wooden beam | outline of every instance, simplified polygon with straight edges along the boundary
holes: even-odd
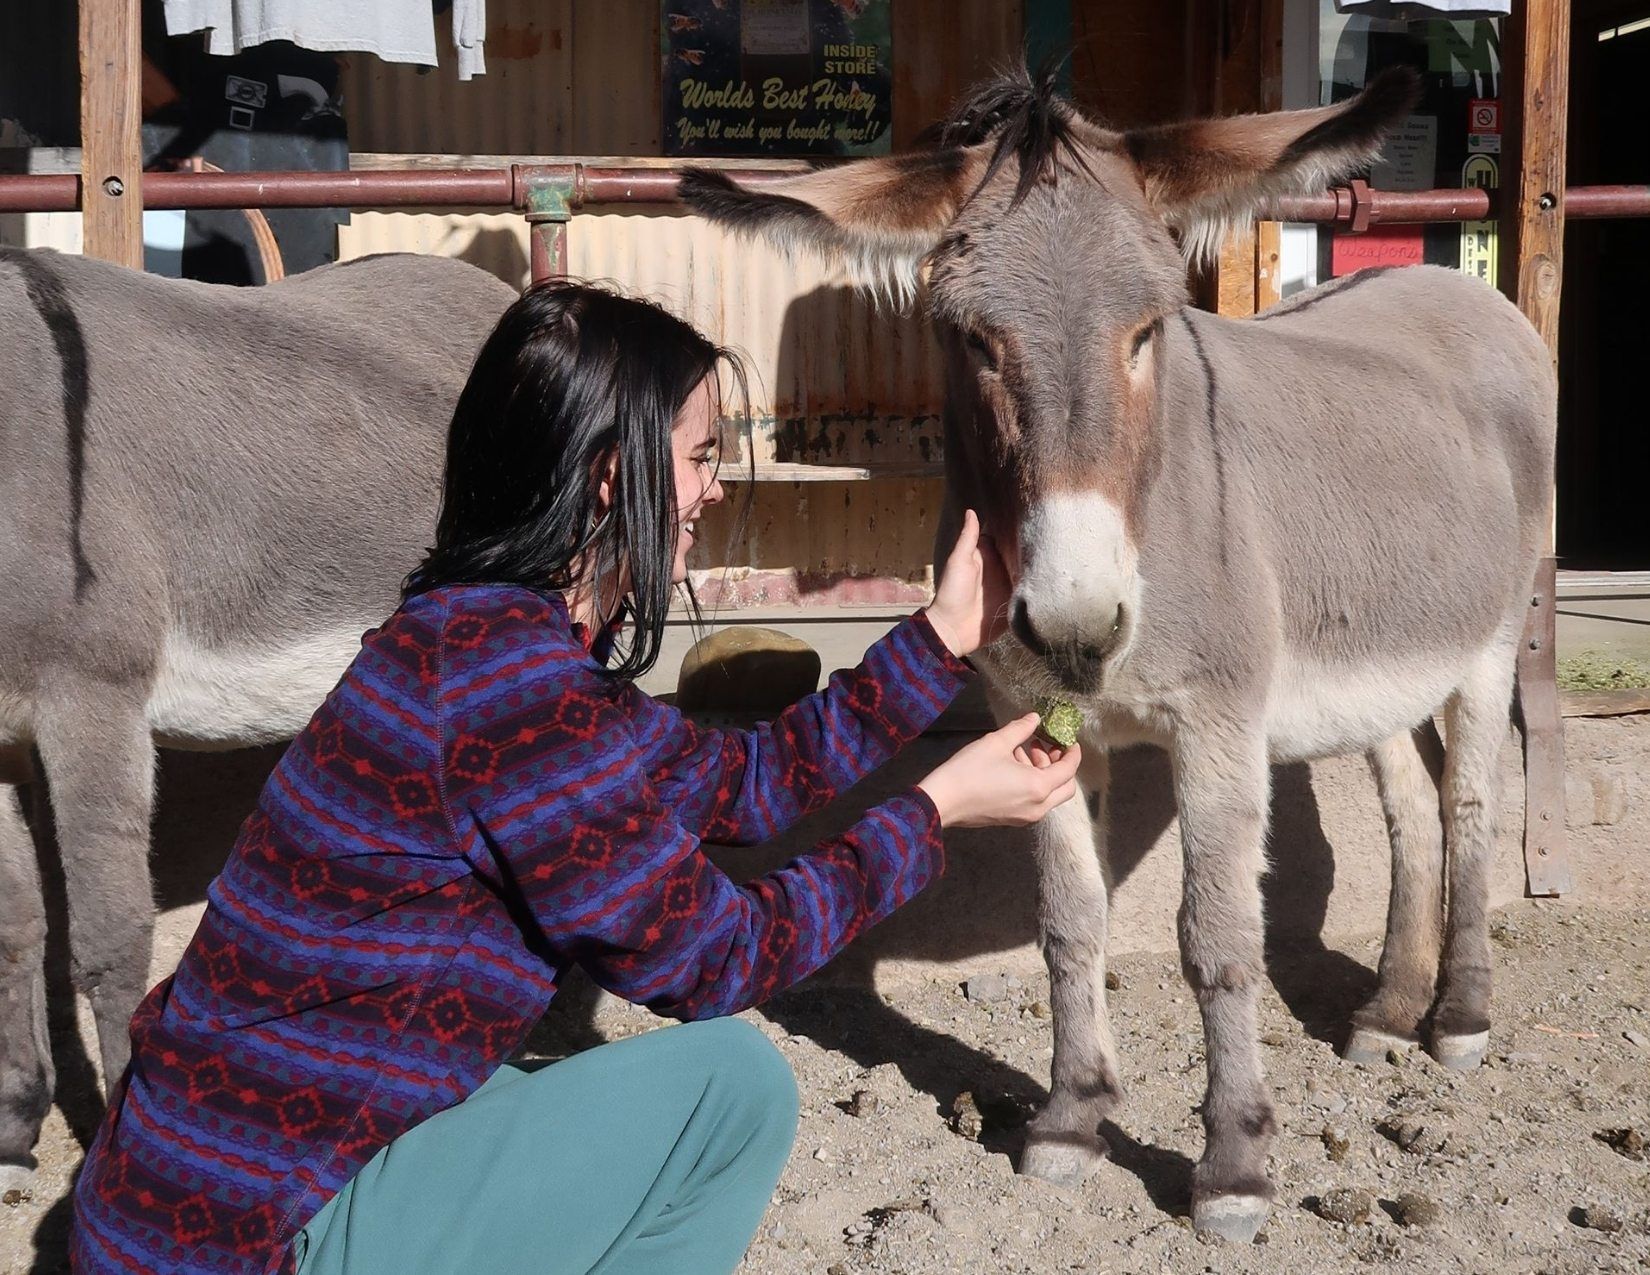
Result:
[[[1523,738],[1525,797],[1523,847],[1526,869],[1526,893],[1534,898],[1569,894],[1574,888],[1567,839],[1562,712],[1556,685],[1555,666],[1556,589],[1553,557],[1543,557],[1532,592],[1517,662],[1517,714]]]
[[[1211,72],[1209,108],[1198,112],[1223,115],[1277,110],[1281,108],[1283,0],[1202,0],[1193,6],[1186,39],[1206,43],[1193,51],[1193,64],[1206,60]],[[1223,246],[1209,281],[1203,285],[1199,301],[1223,315],[1246,317],[1279,300],[1278,260],[1281,249],[1278,223],[1260,223],[1234,232]]]
[[[1500,287],[1523,311],[1545,339],[1556,366],[1565,215],[1564,202],[1570,23],[1569,0],[1529,0],[1514,7],[1503,41],[1503,107],[1506,113],[1503,187],[1505,191],[1501,232]]]
[[[1570,0],[1528,0],[1515,8],[1504,29],[1502,105],[1506,114],[1499,286],[1515,301],[1543,338],[1556,369],[1563,256],[1566,131],[1570,37]],[[1525,753],[1525,813],[1524,846],[1528,893],[1534,896],[1567,894],[1573,887],[1566,836],[1563,735],[1556,681],[1553,609],[1554,569],[1552,519],[1548,516],[1543,566],[1532,588],[1532,609],[1518,663],[1518,698]]]
[[[82,195],[85,254],[140,269],[143,263],[141,183],[140,94],[142,80],[140,0],[79,0],[79,52],[81,71]]]

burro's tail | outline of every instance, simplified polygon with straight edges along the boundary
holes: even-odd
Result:
[[[84,331],[60,277],[51,264],[52,254],[37,250],[0,248],[0,262],[20,279],[24,294],[50,337],[57,356],[66,447],[70,524],[70,551],[74,572],[75,597],[80,598],[96,578],[84,550],[83,531],[86,461],[86,421],[89,391],[90,361]]]

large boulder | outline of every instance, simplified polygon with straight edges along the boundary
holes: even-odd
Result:
[[[810,643],[779,630],[754,626],[730,626],[711,634],[694,645],[683,659],[679,676],[676,704],[683,711],[753,713],[777,711],[818,689],[822,660]]]

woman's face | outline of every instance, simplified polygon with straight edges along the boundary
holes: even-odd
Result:
[[[713,409],[715,399],[712,381],[708,379],[695,388],[672,429],[677,529],[672,568],[672,582],[678,584],[687,580],[686,558],[697,533],[696,521],[703,509],[724,499],[723,487],[716,475],[719,461],[718,431]]]

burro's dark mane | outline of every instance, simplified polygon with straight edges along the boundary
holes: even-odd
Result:
[[[968,147],[995,138],[996,145],[981,186],[988,184],[1011,159],[1017,160],[1019,170],[1013,204],[1021,202],[1040,181],[1056,179],[1062,153],[1078,168],[1088,171],[1076,134],[1077,111],[1057,89],[1059,63],[1050,61],[1034,73],[1023,65],[1006,69],[972,87],[930,135],[942,146]]]

